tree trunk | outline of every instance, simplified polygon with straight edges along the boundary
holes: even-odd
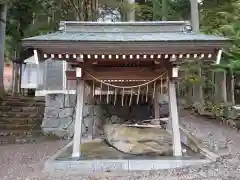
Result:
[[[162,0],[162,21],[166,21],[167,19],[168,13],[168,11],[167,8],[168,10],[167,5],[167,0]]]
[[[199,33],[199,17],[198,4],[198,0],[190,0],[191,6],[191,18],[192,28],[194,32]]]
[[[127,15],[127,20],[130,21],[135,21],[135,7],[134,9],[135,0],[127,0],[127,1],[129,5]]]
[[[1,12],[0,19],[0,95],[1,97],[4,93],[4,55],[5,41],[5,37],[6,21],[7,9],[7,5],[3,4],[0,4],[0,14]]]

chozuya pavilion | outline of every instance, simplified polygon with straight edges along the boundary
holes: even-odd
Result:
[[[50,58],[61,61],[66,61],[75,68],[66,71],[67,79],[77,80],[77,98],[75,128],[73,143],[72,157],[76,158],[81,156],[80,148],[81,142],[81,132],[83,108],[84,104],[84,86],[92,87],[93,97],[96,96],[95,89],[100,89],[100,98],[105,96],[108,103],[110,95],[115,103],[120,94],[122,105],[128,96],[128,105],[130,106],[134,98],[139,101],[139,95],[145,95],[146,101],[151,99],[156,109],[159,109],[157,101],[160,92],[168,89],[170,119],[168,129],[172,136],[173,156],[182,156],[182,152],[176,94],[175,82],[179,79],[178,74],[179,66],[187,59],[191,60],[208,61],[219,63],[221,57],[222,49],[228,44],[226,39],[222,37],[213,36],[193,33],[188,22],[179,21],[153,22],[87,22],[65,21],[60,23],[60,27],[58,31],[44,35],[23,39],[23,46],[27,49],[33,49],[36,62],[43,61]],[[154,119],[159,119],[159,111],[155,109]],[[103,86],[108,88],[102,94],[101,90]]]

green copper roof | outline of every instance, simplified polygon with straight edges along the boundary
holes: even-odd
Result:
[[[226,40],[226,38],[209,35],[198,34],[190,33],[108,33],[93,33],[95,32],[90,33],[84,32],[85,33],[67,32],[55,32],[57,33],[53,33],[34,37],[24,39],[24,40],[28,40],[39,41],[37,40],[44,41],[124,41],[134,41],[132,42],[139,41],[211,41]]]
[[[60,28],[57,32],[39,36],[27,38],[22,41],[97,41],[120,42],[118,41],[127,42],[127,41],[134,42],[138,42],[145,41],[143,42],[152,41],[159,41],[163,42],[168,41],[220,41],[227,40],[226,38],[214,36],[199,34],[195,34],[188,31],[189,23],[182,21],[171,21],[149,22],[120,22],[116,23],[92,22],[80,22],[71,21],[67,22],[60,22]]]

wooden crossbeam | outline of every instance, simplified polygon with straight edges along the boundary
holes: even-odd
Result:
[[[157,71],[159,72],[151,71],[137,71],[125,69],[124,70],[124,67],[122,71],[115,71],[110,68],[110,70],[108,67],[108,71],[89,71],[90,74],[95,77],[101,80],[151,80],[162,74],[165,71]],[[76,71],[66,71],[66,75],[68,80],[72,80],[76,79]],[[86,72],[84,72],[83,79],[86,80],[92,80],[93,78]]]

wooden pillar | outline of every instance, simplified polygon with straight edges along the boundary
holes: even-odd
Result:
[[[226,76],[224,71],[219,71],[215,72],[215,83],[214,81],[215,87],[214,95],[215,97],[214,102],[217,103],[225,103],[227,102],[226,85]]]
[[[157,85],[155,90],[154,99],[154,118],[156,119],[160,118],[159,105],[159,85]]]
[[[223,71],[223,78],[221,83],[222,91],[223,102],[226,103],[227,103],[227,89],[226,85],[227,87],[226,82],[226,73],[227,72]]]
[[[83,114],[84,96],[84,90],[85,84],[84,80],[82,80],[78,79],[77,82],[77,93],[76,91],[77,97],[76,114],[75,125],[74,130],[73,147],[72,157],[75,158],[79,158],[81,154],[80,149],[82,133],[82,126]]]
[[[231,92],[232,98],[232,104],[235,105],[236,104],[235,101],[235,81],[234,74],[235,73],[231,72],[231,90],[232,94]]]
[[[203,113],[204,101],[203,92],[203,88],[201,83],[199,82],[199,83],[193,85],[193,99],[195,104],[193,105],[196,106],[198,107],[198,111],[201,115]],[[199,67],[197,72],[198,76],[200,79],[201,82],[202,79],[202,69],[203,68]]]
[[[18,88],[19,82],[18,84],[19,80],[19,64],[17,63],[13,63],[13,69],[14,67],[13,72],[14,72],[13,76],[13,80],[12,84],[13,82],[12,96],[16,95],[18,92]]]
[[[177,105],[176,92],[175,82],[174,78],[176,78],[177,74],[175,71],[177,71],[176,68],[172,68],[172,69],[169,74],[168,90],[169,92],[169,119],[171,120],[171,124],[173,147],[173,155],[176,156],[182,156],[181,140],[180,136],[179,123],[178,109]]]
[[[95,128],[94,125],[94,120],[95,116],[93,115],[94,111],[93,113],[93,108],[92,106],[90,107],[91,109],[89,113],[92,113],[92,118],[88,120],[88,130],[87,134],[88,133],[87,135],[90,140],[91,140],[95,137],[93,136],[97,133],[94,133]],[[87,101],[86,101],[88,105],[93,105],[93,91],[94,91],[92,87],[88,87],[89,89],[87,97]]]
[[[234,89],[234,79],[231,72],[229,70],[226,74],[226,86],[227,98],[227,102],[233,105],[235,105],[234,91],[233,87]]]

